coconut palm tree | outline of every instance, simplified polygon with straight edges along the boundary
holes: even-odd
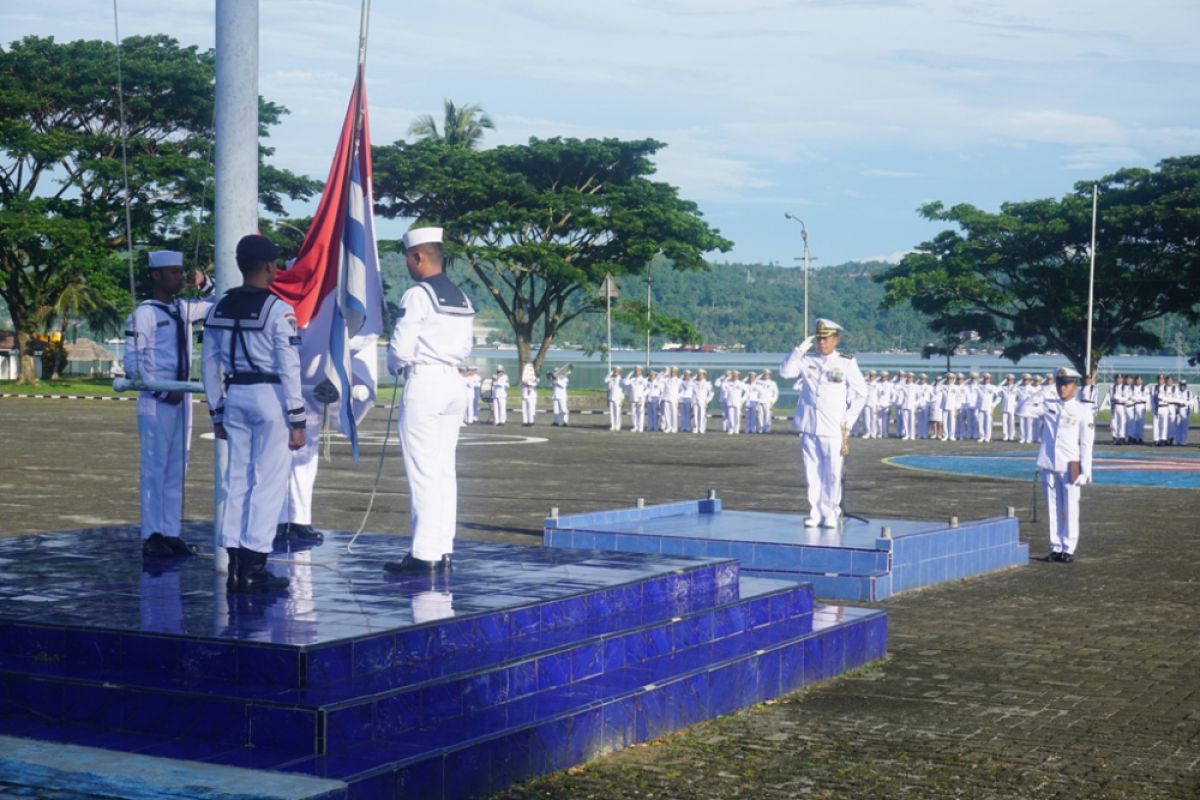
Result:
[[[409,134],[419,138],[440,140],[449,145],[475,149],[481,140],[485,129],[494,130],[495,126],[491,119],[478,104],[468,104],[457,108],[450,99],[444,99],[444,117],[440,133],[434,115],[423,115],[410,125]]]

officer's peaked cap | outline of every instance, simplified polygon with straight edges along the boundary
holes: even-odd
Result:
[[[830,336],[839,335],[843,328],[842,326],[831,320],[824,318],[820,318],[816,320],[814,332],[817,338],[826,338]]]
[[[1057,370],[1055,374],[1055,381],[1062,383],[1067,383],[1074,382],[1080,379],[1081,377],[1080,373],[1072,368],[1064,367]]]

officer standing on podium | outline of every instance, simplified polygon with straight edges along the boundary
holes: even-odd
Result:
[[[810,512],[804,523],[806,527],[838,527],[841,516],[843,449],[848,442],[849,428],[861,412],[866,401],[867,386],[855,359],[836,352],[842,326],[828,319],[817,319],[814,334],[809,336],[787,356],[778,371],[781,378],[789,380],[799,378],[799,395],[794,424],[800,433]],[[809,355],[815,339],[819,352]]]
[[[208,315],[203,346],[203,381],[216,437],[229,443],[225,501],[219,538],[229,554],[228,590],[243,593],[286,591],[288,579],[271,574],[265,565],[273,546],[279,512],[284,502],[292,463],[290,452],[304,446],[306,417],[301,390],[296,318],[292,307],[266,289],[278,273],[279,247],[261,235],[247,235],[237,243],[236,260],[244,285],[228,290]]]
[[[456,448],[466,400],[458,370],[471,351],[474,309],[466,295],[443,273],[442,228],[432,227],[411,228],[403,237],[408,271],[417,284],[405,291],[400,303],[400,313],[389,345],[388,364],[390,372],[406,376],[399,418],[399,431],[410,494],[413,542],[411,551],[400,561],[385,563],[385,570],[392,573],[448,573],[451,569],[457,502]]]

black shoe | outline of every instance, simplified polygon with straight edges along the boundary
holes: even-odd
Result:
[[[268,554],[258,552],[241,547],[238,555],[237,588],[238,593],[255,593],[282,592],[287,590],[289,583],[287,578],[276,576],[267,570],[266,566]]]
[[[195,545],[187,543],[179,537],[164,536],[163,539],[171,550],[173,556],[189,557],[199,552],[199,547]]]
[[[1063,552],[1059,554],[1059,558],[1057,560],[1061,563],[1071,563],[1075,560],[1072,554]]]
[[[143,556],[151,558],[170,558],[175,555],[175,551],[165,537],[160,533],[154,532],[147,539],[143,540],[142,547]]]
[[[1061,560],[1061,553],[1055,551],[1047,554],[1038,560],[1045,562],[1057,562]]]
[[[451,556],[446,554],[436,561],[427,561],[414,557],[410,552],[399,562],[386,562],[384,566],[385,571],[395,574],[427,574],[448,573],[452,571]]]
[[[302,543],[313,544],[318,544],[324,542],[324,537],[323,533],[315,529],[311,524],[288,523],[288,539]]]
[[[240,548],[226,548],[228,556],[228,567],[226,585],[227,592],[236,592],[238,591]]]
[[[277,526],[274,541],[274,545],[278,547],[286,542],[289,537],[290,523],[279,523]]]

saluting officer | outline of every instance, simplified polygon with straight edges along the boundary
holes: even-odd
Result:
[[[816,320],[814,335],[809,336],[789,354],[779,368],[780,377],[800,380],[795,426],[800,432],[810,511],[804,523],[806,527],[835,527],[839,524],[842,487],[843,447],[848,440],[849,427],[861,411],[866,401],[867,387],[855,359],[836,353],[842,327],[836,323],[824,318]],[[818,353],[809,354],[815,339]]]
[[[390,372],[406,376],[399,421],[399,431],[411,501],[412,549],[401,561],[385,563],[385,570],[395,573],[450,572],[457,513],[456,449],[465,402],[457,369],[471,352],[474,309],[468,298],[443,272],[442,228],[433,227],[412,228],[403,236],[408,272],[417,283],[402,295],[399,316],[389,345],[388,362]]]
[[[304,446],[306,415],[301,390],[296,320],[292,307],[267,290],[277,273],[278,246],[260,234],[242,237],[235,250],[244,285],[228,290],[208,315],[203,350],[203,382],[216,436],[229,442],[225,500],[219,540],[229,553],[228,590],[240,592],[285,591],[289,580],[270,574],[265,565],[275,537],[277,519],[285,499],[292,458],[288,452]]]
[[[136,408],[140,445],[140,468],[139,491],[143,555],[153,558],[192,555],[198,549],[181,538],[181,503],[190,441],[191,401],[183,392],[141,391]],[[192,357],[192,323],[205,317],[213,305],[211,299],[181,300],[177,297],[184,285],[183,256],[179,251],[150,251],[147,261],[153,294],[137,306],[125,325],[127,341],[123,364],[127,377],[144,380],[189,380]],[[192,271],[190,283],[209,294],[213,285],[202,272]]]
[[[1066,563],[1073,562],[1079,535],[1079,507],[1080,487],[1091,480],[1093,461],[1094,413],[1077,399],[1076,392],[1080,374],[1071,368],[1060,368],[1055,374],[1056,398],[1046,403],[1041,421],[1042,435],[1036,465],[1042,470],[1047,504],[1051,550],[1045,560]]]

